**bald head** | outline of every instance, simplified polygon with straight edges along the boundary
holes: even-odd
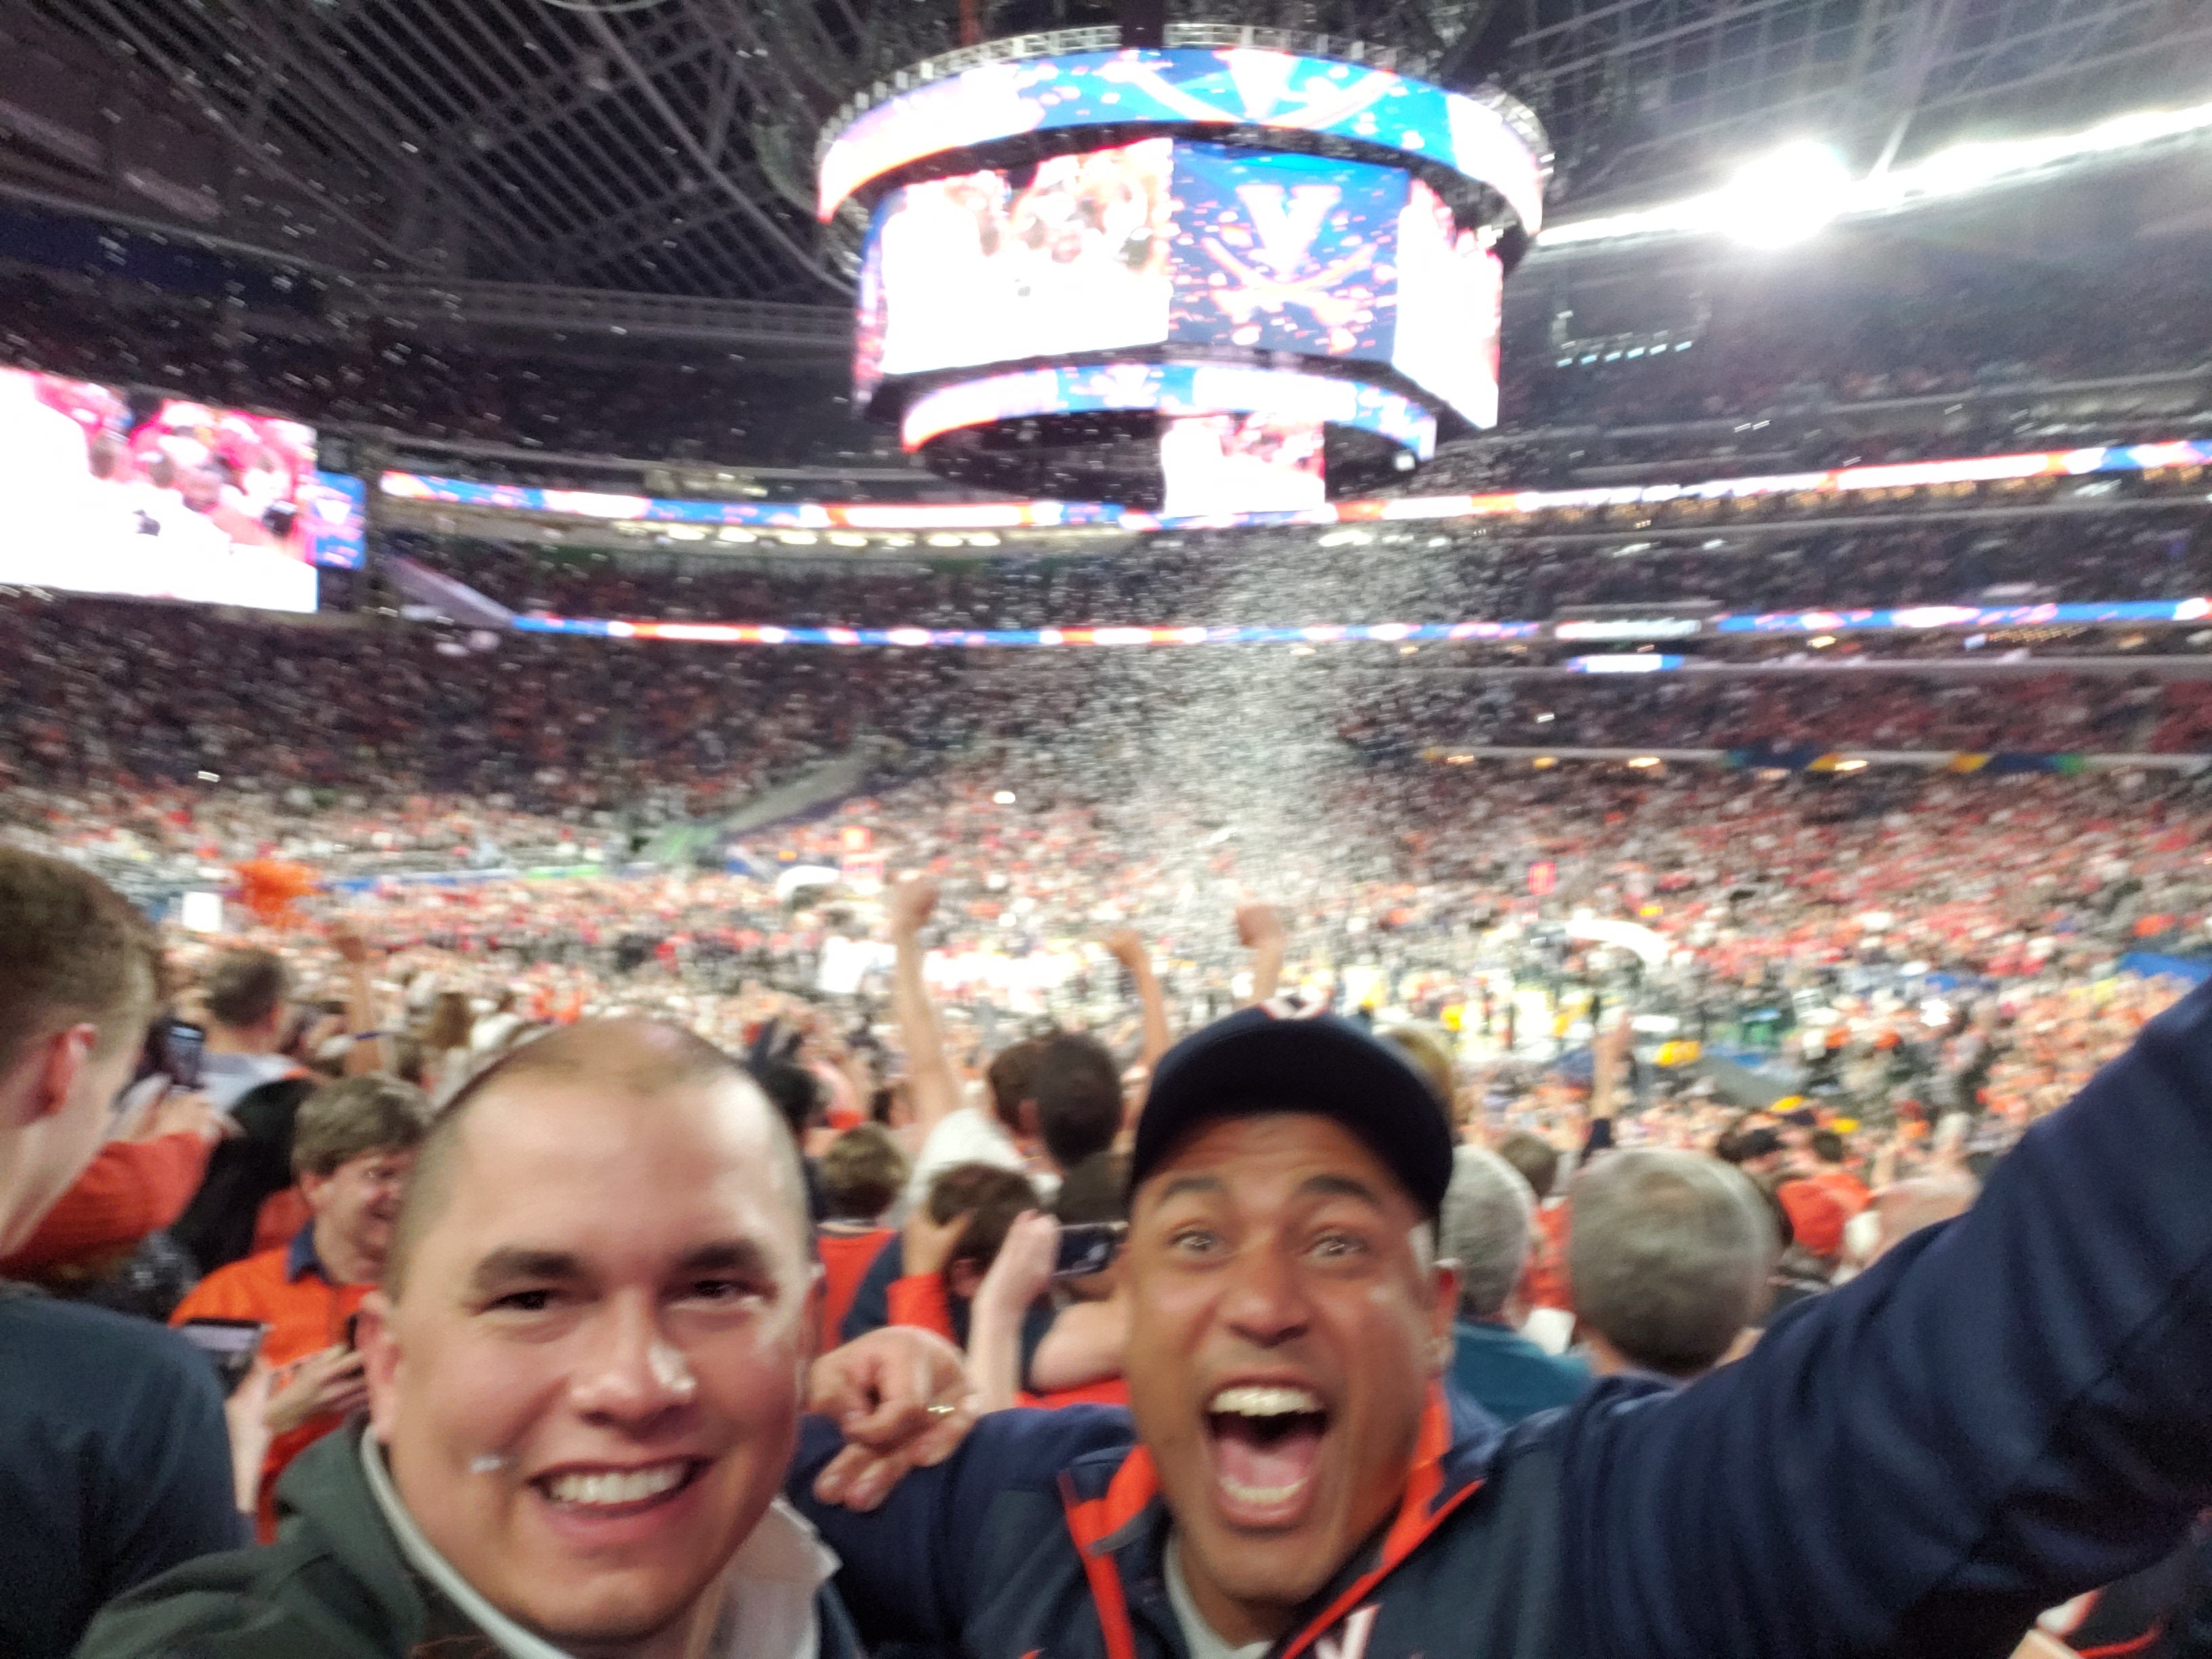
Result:
[[[421,1146],[386,1265],[385,1285],[395,1300],[404,1294],[408,1271],[422,1242],[450,1204],[471,1122],[490,1109],[527,1109],[532,1097],[558,1092],[565,1097],[592,1096],[611,1119],[629,1121],[680,1095],[714,1093],[723,1109],[767,1125],[783,1165],[778,1182],[792,1200],[793,1223],[811,1254],[811,1231],[799,1154],[781,1120],[742,1065],[702,1038],[674,1024],[636,1017],[581,1021],[529,1042],[471,1079],[440,1113]]]

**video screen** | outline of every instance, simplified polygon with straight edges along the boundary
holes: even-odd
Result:
[[[817,213],[825,222],[844,199],[869,181],[921,158],[1034,131],[1146,123],[1190,125],[1255,125],[1333,137],[1403,152],[1440,164],[1497,189],[1532,236],[1540,229],[1544,172],[1538,154],[1492,97],[1454,93],[1380,69],[1263,50],[1231,47],[1097,52],[981,65],[896,95],[858,116],[826,149],[819,168]]]
[[[1410,178],[1396,167],[1188,143],[1176,145],[1173,338],[1176,342],[1381,360],[1391,351],[1398,285],[1393,252]]]
[[[985,172],[908,186],[885,198],[863,256],[855,362],[855,395],[865,404],[882,379],[1170,344],[1230,357],[1273,353],[1389,365],[1480,427],[1495,424],[1501,264],[1431,188],[1395,167],[1163,138],[1043,162],[1021,175]],[[1126,375],[1137,364],[1105,365]]]
[[[1474,233],[1459,227],[1451,210],[1428,185],[1413,179],[1396,225],[1396,329],[1389,362],[1401,374],[1439,398],[1478,427],[1493,427],[1498,420],[1499,341],[1504,268],[1494,252],[1481,246]]]
[[[1240,513],[1300,512],[1325,503],[1324,428],[1317,423],[1287,421],[1269,414],[1215,414],[1172,416],[1163,421],[1160,452],[1164,490],[1163,518],[1233,518]]]
[[[856,283],[853,376],[855,413],[865,413],[884,378],[883,355],[887,315],[887,299],[883,283],[881,230],[887,213],[896,207],[900,193],[895,192],[879,205],[864,246]]]
[[[909,185],[888,198],[874,228],[872,252],[882,295],[879,369],[887,375],[1159,343],[1167,337],[1173,283],[1167,267],[1173,142],[1161,139],[1049,160],[1018,173],[982,172]]]
[[[362,478],[317,471],[300,489],[299,508],[308,529],[311,561],[319,567],[361,569],[366,556],[367,487]]]
[[[18,369],[0,369],[0,583],[70,591],[180,599],[302,612],[316,609],[313,527],[301,510],[301,494],[314,477],[314,431],[299,423],[173,399],[132,398],[111,387]]]
[[[1435,450],[1436,418],[1414,401],[1380,386],[1341,378],[1238,364],[1111,362],[1088,366],[1024,370],[953,384],[926,392],[908,404],[902,422],[902,443],[911,451],[956,428],[1020,418],[1111,410],[1155,410],[1170,416],[1258,413],[1281,421],[1344,426],[1375,433],[1426,459]]]

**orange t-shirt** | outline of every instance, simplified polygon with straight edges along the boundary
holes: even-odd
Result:
[[[1805,1179],[1836,1202],[1843,1210],[1847,1218],[1862,1213],[1871,1201],[1871,1192],[1865,1183],[1846,1170],[1831,1167]]]
[[[908,1274],[896,1280],[887,1288],[888,1323],[929,1330],[957,1345],[950,1305],[941,1273]]]
[[[187,1206],[203,1179],[215,1143],[187,1131],[144,1140],[109,1142],[46,1217],[20,1250],[0,1263],[0,1273],[21,1274],[36,1268],[100,1256],[135,1247],[147,1235],[174,1223]]]
[[[1571,1207],[1565,1199],[1539,1206],[1535,1217],[1537,1226],[1532,1246],[1528,1273],[1529,1299],[1532,1306],[1573,1311],[1566,1266],[1571,1226]]]
[[[821,1342],[822,1352],[837,1346],[837,1334],[861,1280],[888,1242],[896,1236],[895,1229],[882,1228],[854,1234],[819,1231],[817,1240],[817,1252],[824,1270],[824,1297]]]
[[[228,1265],[209,1275],[175,1310],[169,1322],[174,1326],[201,1318],[253,1320],[268,1326],[260,1352],[260,1361],[278,1370],[344,1341],[346,1322],[374,1286],[370,1284],[333,1285],[324,1278],[312,1245],[312,1229],[303,1229],[286,1249],[264,1252]],[[343,1425],[343,1418],[325,1414],[273,1439],[263,1467],[257,1519],[262,1542],[272,1541],[275,1529],[274,1486],[285,1468],[305,1447]]]

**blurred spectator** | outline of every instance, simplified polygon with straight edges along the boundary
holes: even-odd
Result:
[[[275,1534],[275,1483],[293,1458],[367,1402],[361,1358],[353,1343],[352,1319],[383,1272],[405,1184],[432,1111],[420,1090],[388,1079],[365,1076],[325,1085],[301,1107],[291,1158],[311,1218],[288,1245],[229,1265],[211,1274],[175,1310],[171,1322],[179,1326],[196,1319],[253,1320],[268,1328],[260,1355],[278,1373],[265,1411],[270,1442],[259,1485],[258,1525],[264,1543]]]
[[[1524,1177],[1502,1157],[1478,1147],[1459,1147],[1441,1221],[1439,1253],[1458,1268],[1460,1291],[1450,1379],[1457,1389],[1505,1424],[1573,1401],[1589,1382],[1589,1370],[1580,1359],[1552,1355],[1519,1333],[1517,1323],[1526,1316],[1524,1279],[1534,1232],[1534,1200]]]
[[[882,1224],[905,1185],[908,1162],[888,1129],[869,1122],[842,1131],[818,1160],[821,1188],[826,1215],[817,1228],[817,1250],[824,1272],[822,1350],[833,1346],[861,1277],[883,1248],[897,1236],[895,1229]]]
[[[110,1598],[182,1560],[236,1544],[244,1534],[216,1371],[206,1357],[160,1327],[100,1310],[56,1303],[24,1286],[0,1280],[0,1515],[5,1516],[9,1592],[0,1598],[0,1652],[51,1659],[70,1652],[91,1615]],[[138,1058],[160,985],[157,946],[147,925],[121,896],[89,875],[58,862],[0,848],[0,1249],[18,1250],[35,1236],[41,1219],[94,1159]]]
[[[1725,1358],[1762,1311],[1776,1252],[1774,1232],[1747,1178],[1717,1160],[1686,1152],[1632,1149],[1611,1154],[1577,1176],[1572,1191],[1575,1222],[1568,1258],[1576,1308],[1597,1373],[1640,1370],[1680,1381],[1694,1380]]]

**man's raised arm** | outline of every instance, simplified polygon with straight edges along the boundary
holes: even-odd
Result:
[[[893,1008],[905,1052],[919,1139],[926,1139],[931,1129],[961,1105],[961,1090],[946,1051],[941,1028],[923,975],[926,956],[921,931],[933,912],[939,895],[935,883],[922,876],[908,876],[892,885],[887,902],[895,957],[892,985]]]
[[[1680,1659],[1899,1653],[1962,1659],[2008,1653],[2039,1609],[2144,1566],[2173,1547],[2192,1512],[2212,1500],[2212,986],[2157,1019],[2068,1107],[2034,1127],[1997,1169],[1971,1212],[1910,1238],[1859,1279],[1781,1317],[1747,1358],[1674,1395],[1625,1398],[1618,1384],[1579,1407],[1563,1426],[1565,1613],[1578,1651]]]

